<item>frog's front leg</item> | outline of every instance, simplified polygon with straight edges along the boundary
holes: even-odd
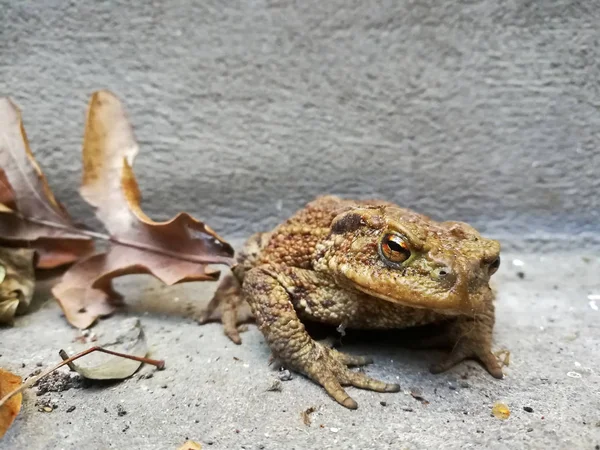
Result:
[[[299,319],[293,301],[307,314],[317,319],[327,318],[344,322],[344,307],[330,298],[321,298],[324,294],[341,295],[332,286],[328,286],[328,281],[317,274],[307,270],[278,266],[265,265],[253,269],[246,274],[243,285],[243,293],[251,308],[257,324],[267,341],[274,355],[293,369],[307,376],[325,388],[329,395],[342,405],[351,409],[356,409],[358,405],[345,391],[342,386],[348,385],[380,392],[397,392],[401,388],[396,384],[390,384],[367,377],[365,374],[349,370],[348,366],[366,364],[370,362],[370,358],[348,355],[323,346],[312,339]]]
[[[447,324],[443,333],[425,339],[418,343],[422,346],[450,348],[450,352],[442,361],[430,367],[431,373],[440,373],[446,371],[466,359],[474,359],[480,362],[490,375],[499,379],[503,379],[503,373],[497,357],[492,352],[492,333],[495,320],[494,306],[491,300],[484,312],[474,316],[462,316]]]

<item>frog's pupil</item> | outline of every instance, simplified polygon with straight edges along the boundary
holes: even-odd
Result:
[[[389,241],[388,242],[388,246],[392,252],[402,252],[403,250],[403,248],[399,243],[392,240],[391,240]]]

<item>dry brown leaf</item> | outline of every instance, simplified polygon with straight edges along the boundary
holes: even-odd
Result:
[[[34,251],[29,249],[22,249],[4,248],[0,247],[0,324],[12,324],[15,315],[25,313],[29,306],[34,293],[35,286],[34,261]]]
[[[72,362],[68,364],[70,369],[77,372],[85,378],[93,380],[114,380],[127,378],[134,374],[142,364],[141,360],[123,358],[116,356],[99,353],[97,358],[88,357],[89,362],[82,364]],[[147,355],[148,349],[143,329],[139,318],[127,318],[122,321],[119,328],[115,332],[111,340],[113,342],[103,344],[102,348],[141,358]],[[63,360],[67,360],[69,357],[67,353],[61,351],[60,355]]]
[[[22,394],[15,395],[2,405],[0,405],[0,439],[4,436],[9,427],[10,427],[21,409],[22,399]],[[20,386],[22,381],[21,377],[0,368],[0,399],[13,390]]]
[[[19,247],[30,247],[38,252],[37,268],[52,268],[73,262],[91,252],[93,248],[93,241],[76,230],[66,210],[55,198],[40,167],[34,158],[23,125],[20,110],[7,98],[0,98],[0,204],[0,240],[6,244]]]
[[[88,108],[83,148],[84,173],[80,191],[85,200],[96,208],[96,214],[110,232],[111,242],[108,252],[91,256],[79,262],[68,271],[53,291],[70,323],[79,328],[87,328],[100,316],[110,314],[123,298],[112,288],[112,278],[128,274],[151,274],[168,285],[190,281],[217,280],[220,272],[207,269],[208,264],[232,264],[233,249],[210,228],[186,213],[181,213],[171,220],[164,222],[155,222],[145,215],[140,206],[141,196],[132,168],[134,158],[138,151],[138,146],[124,110],[118,98],[108,91],[99,91],[92,96]]]
[[[201,450],[202,448],[200,444],[194,441],[188,440],[180,447],[179,448],[178,450]]]

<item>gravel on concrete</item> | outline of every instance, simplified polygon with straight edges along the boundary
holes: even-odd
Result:
[[[437,351],[404,349],[401,342],[369,342],[344,346],[346,352],[373,355],[376,362],[365,370],[372,376],[402,384],[401,393],[383,394],[348,388],[360,405],[357,411],[346,410],[332,401],[319,386],[293,372],[291,380],[281,381],[277,364],[268,366],[270,352],[254,324],[243,335],[243,345],[235,346],[223,335],[219,324],[197,325],[190,315],[209,299],[214,284],[202,282],[166,288],[149,277],[125,277],[116,284],[126,294],[127,308],[91,329],[99,341],[126,316],[140,316],[152,357],[166,359],[166,370],[158,371],[145,365],[127,381],[97,384],[36,396],[35,389],[25,392],[22,412],[0,445],[3,449],[176,449],[189,438],[202,444],[204,449],[310,449],[314,448],[399,449],[464,448],[596,449],[600,442],[600,302],[594,299],[600,292],[600,257],[556,252],[552,254],[505,254],[495,285],[498,292],[495,348],[510,350],[510,363],[503,381],[493,379],[474,363],[465,363],[442,375],[431,375],[426,368],[442,355]],[[0,365],[23,376],[59,361],[58,350],[63,348],[70,353],[94,344],[74,341],[81,333],[67,325],[56,302],[48,301],[32,313],[17,320],[15,328],[1,328]],[[502,421],[491,414],[495,402],[507,404],[511,417]],[[313,407],[310,426],[305,425],[302,412]],[[39,411],[40,397],[53,407],[51,412]]]

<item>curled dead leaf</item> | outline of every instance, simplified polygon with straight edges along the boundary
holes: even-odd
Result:
[[[217,280],[220,272],[207,269],[208,264],[232,264],[233,249],[208,226],[186,213],[181,213],[169,221],[155,222],[143,213],[140,204],[141,196],[132,168],[133,161],[138,151],[138,145],[122,105],[118,98],[108,91],[101,91],[94,94],[89,102],[83,148],[84,170],[80,192],[84,199],[96,209],[96,215],[110,233],[111,241],[107,252],[94,255],[81,261],[70,269],[53,291],[69,322],[79,328],[88,328],[98,317],[111,314],[123,299],[112,287],[112,278],[128,274],[150,274],[168,285],[190,281]]]
[[[52,268],[71,263],[90,253],[93,248],[93,241],[76,229],[65,208],[55,198],[39,165],[32,154],[25,131],[20,110],[7,98],[0,98],[0,204],[0,241],[9,246],[34,248],[38,253],[37,268]]]
[[[88,379],[99,380],[114,380],[127,378],[134,374],[143,363],[139,360],[129,359],[100,353],[96,362],[90,355],[83,365],[73,362],[67,363],[70,369],[77,372],[84,377]],[[104,349],[112,350],[141,358],[147,355],[148,349],[143,329],[138,318],[129,318],[122,321],[116,336],[112,342],[101,345]],[[69,357],[66,352],[61,350],[60,355],[63,360],[68,360]]]
[[[20,249],[4,248],[0,247],[0,324],[12,324],[14,319],[15,315],[25,313],[29,306],[34,293],[35,284],[34,275],[34,251],[27,249]]]
[[[0,406],[0,439],[4,436],[6,432],[13,423],[21,408],[22,400],[22,394],[19,393]],[[8,393],[20,386],[22,381],[21,377],[0,368],[0,400]]]

